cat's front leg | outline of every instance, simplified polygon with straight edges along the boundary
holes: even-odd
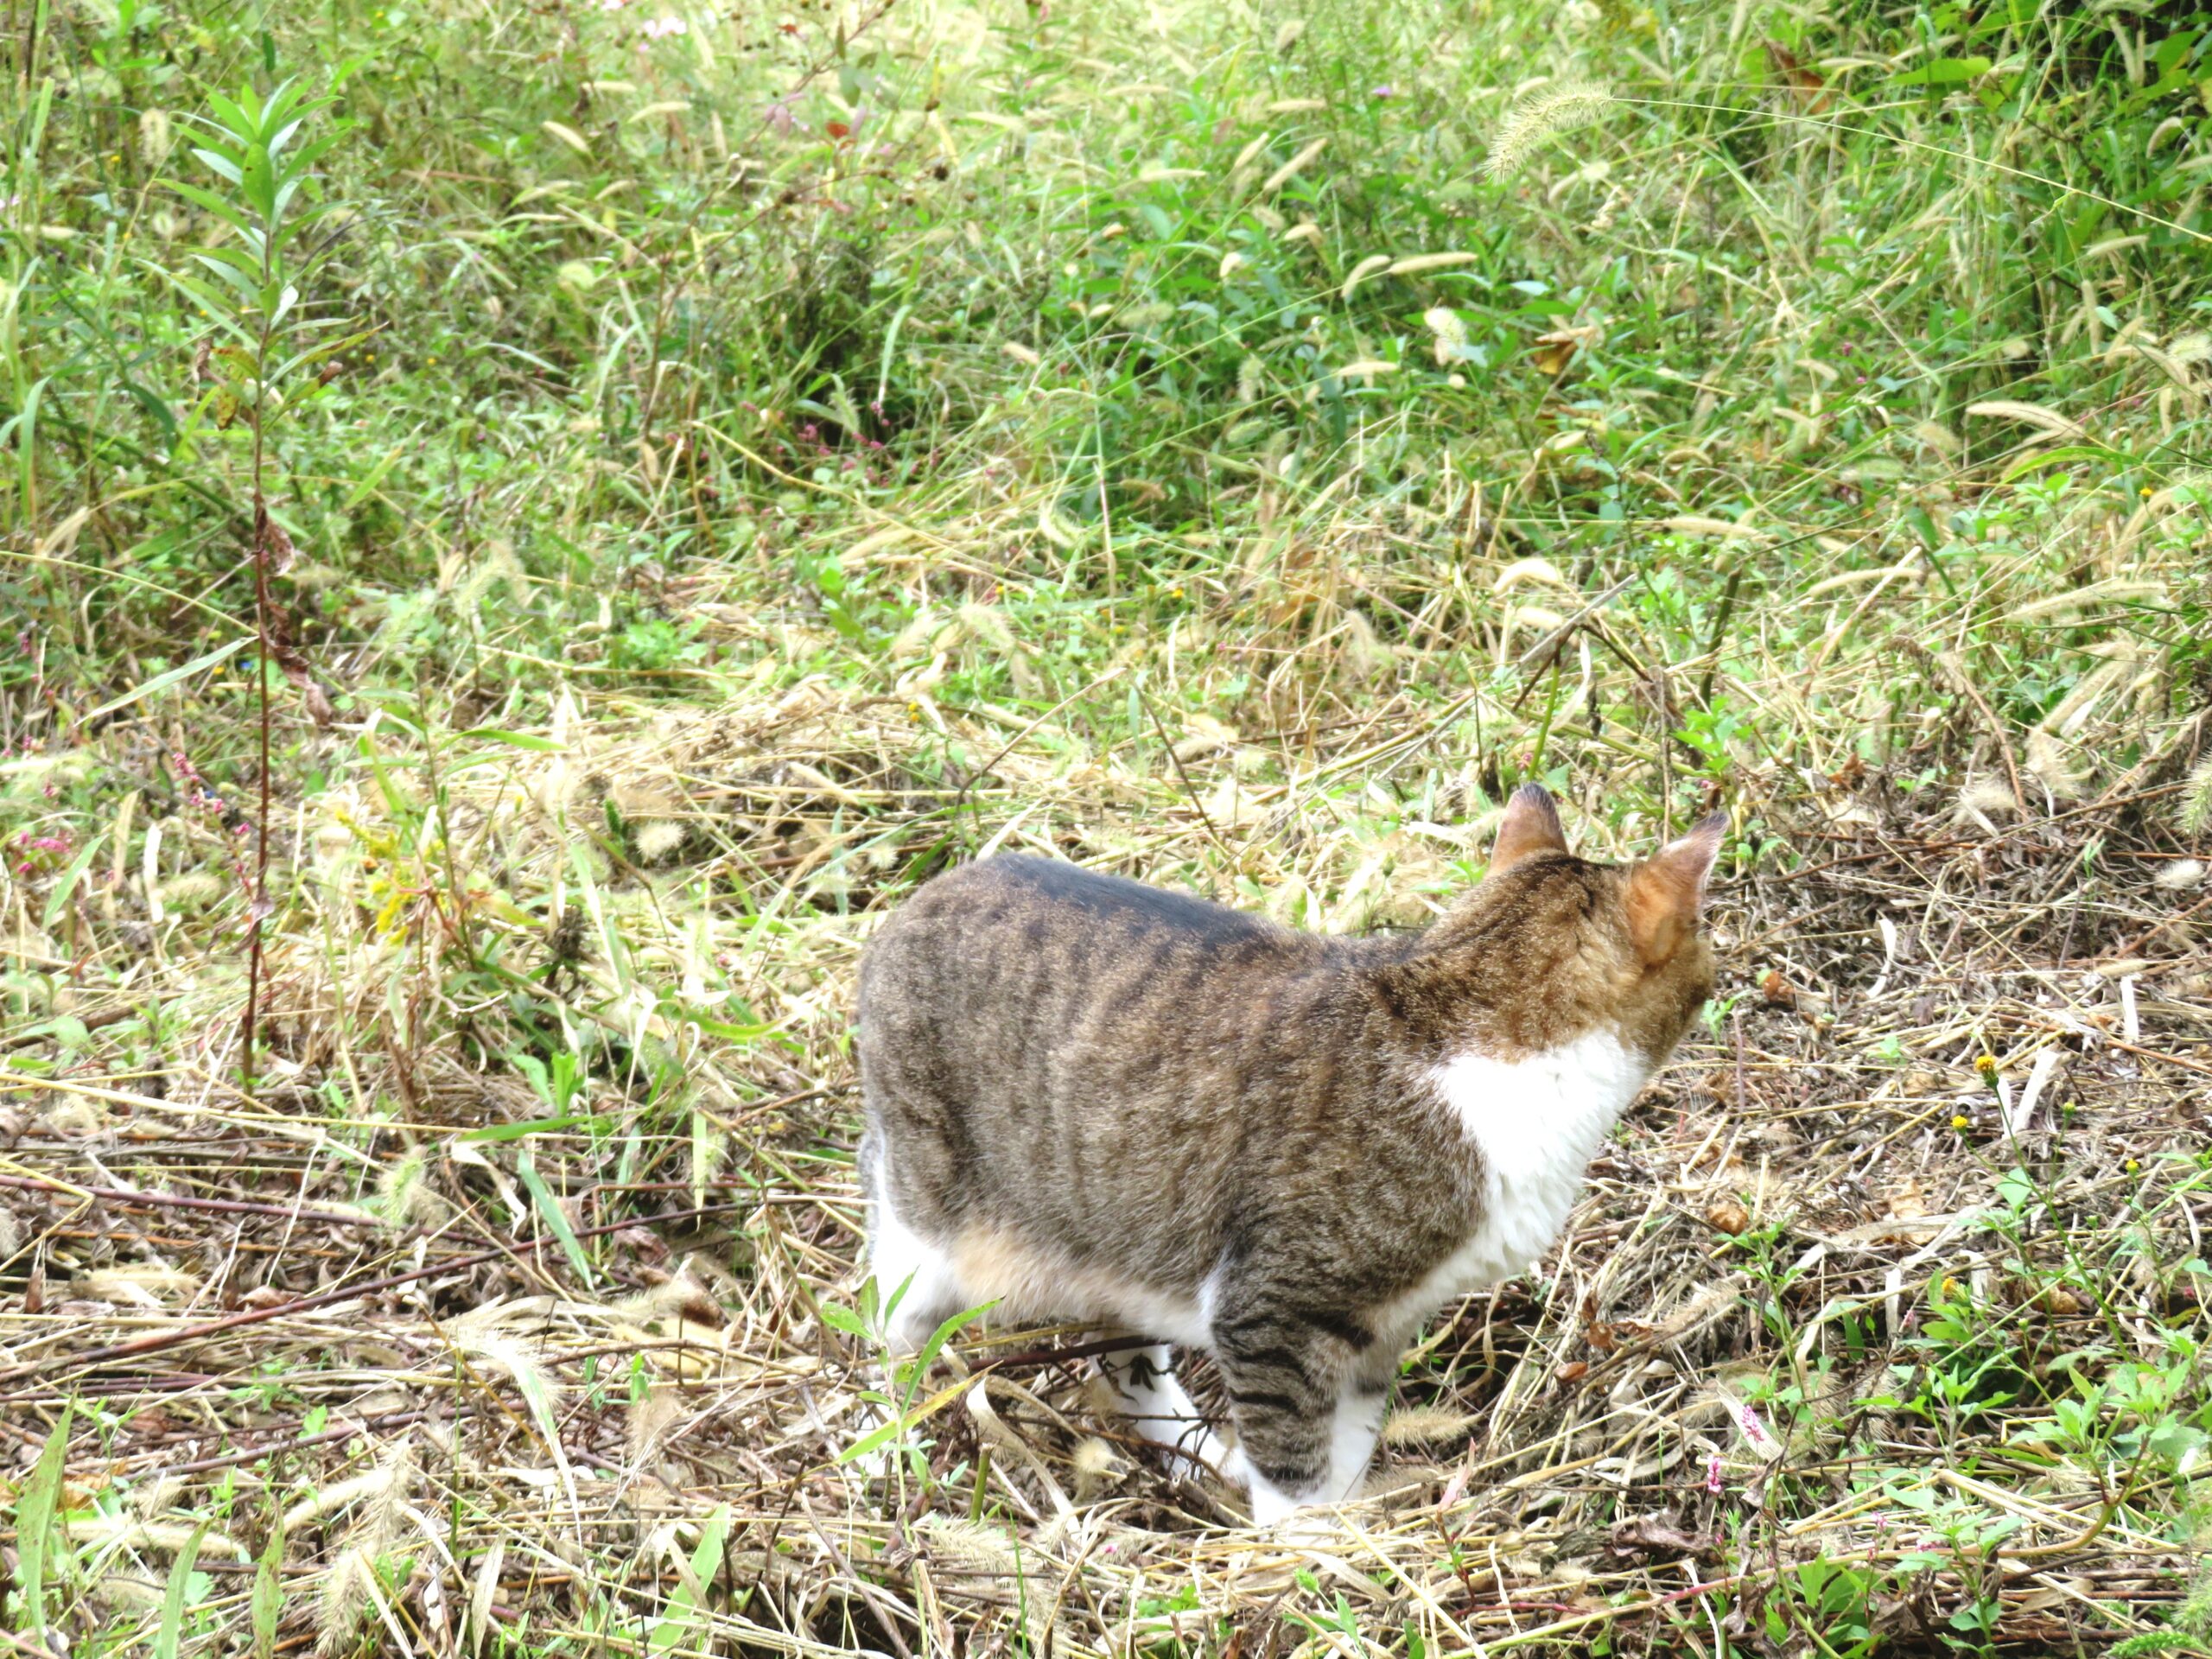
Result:
[[[1239,1438],[1238,1452],[1224,1472],[1244,1478],[1255,1524],[1270,1527],[1300,1510],[1343,1501],[1357,1494],[1378,1438],[1387,1399],[1388,1370],[1376,1384],[1362,1348],[1346,1340],[1344,1321],[1259,1312],[1216,1322],[1215,1355],[1226,1385]]]

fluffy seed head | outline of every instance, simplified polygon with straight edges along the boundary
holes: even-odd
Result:
[[[1604,87],[1589,82],[1567,81],[1540,88],[1516,102],[1493,140],[1484,167],[1485,176],[1495,182],[1513,175],[1546,137],[1586,124],[1598,118],[1614,100]]]

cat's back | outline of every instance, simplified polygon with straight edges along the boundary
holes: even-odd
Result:
[[[1326,942],[1224,906],[1055,860],[1003,854],[957,868],[927,881],[882,923],[861,956],[859,992],[861,1043],[902,1027],[956,1020],[974,1037],[1046,1026],[1065,1033],[1096,1014],[1131,1029],[1176,1024],[1318,964],[1327,954]]]
[[[1160,948],[1189,949],[1219,954],[1248,955],[1269,949],[1294,949],[1303,936],[1229,906],[1057,860],[1008,853],[960,867],[925,882],[878,931],[878,946],[920,930],[952,930],[972,934],[1011,929],[1034,945],[1048,944],[1057,931],[1067,931],[1071,944],[1082,934],[1104,932],[1122,939],[1143,938]]]

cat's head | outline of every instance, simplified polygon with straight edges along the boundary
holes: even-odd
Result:
[[[1707,883],[1729,820],[1724,812],[1710,816],[1647,860],[1626,865],[1601,864],[1570,851],[1552,798],[1540,786],[1528,784],[1516,792],[1505,810],[1489,869],[1481,883],[1430,931],[1389,1000],[1446,1045],[1467,1042],[1505,1058],[1554,1050],[1594,1031],[1610,1030],[1654,1067],[1667,1057],[1713,990],[1716,961],[1701,918]]]

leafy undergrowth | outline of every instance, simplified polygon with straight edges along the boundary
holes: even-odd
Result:
[[[2206,485],[2205,25],[2186,10],[1721,9],[1343,4],[1287,22],[1231,6],[818,8],[732,21],[658,6],[378,9],[340,0],[306,19],[67,6],[14,52],[0,353],[11,395],[0,588],[22,633],[0,668],[0,1430],[10,1629],[71,1651],[1216,1654],[2212,1652],[2204,1229],[2212,969],[2201,933],[2212,786]],[[960,1332],[927,1370],[888,1374],[863,1337],[850,970],[874,920],[935,869],[999,847],[1049,851],[1330,930],[1417,925],[1479,876],[1498,801],[1527,777],[1552,786],[1581,848],[1626,858],[1717,803],[1734,818],[1716,899],[1721,996],[1593,1167],[1588,1199],[1539,1272],[1442,1314],[1407,1357],[1383,1462],[1332,1536],[1289,1544],[1250,1533],[1234,1493],[1155,1463],[1088,1398],[1080,1331]],[[237,163],[261,143],[318,213],[285,243],[277,177]],[[295,145],[257,100],[290,66],[309,116]]]

